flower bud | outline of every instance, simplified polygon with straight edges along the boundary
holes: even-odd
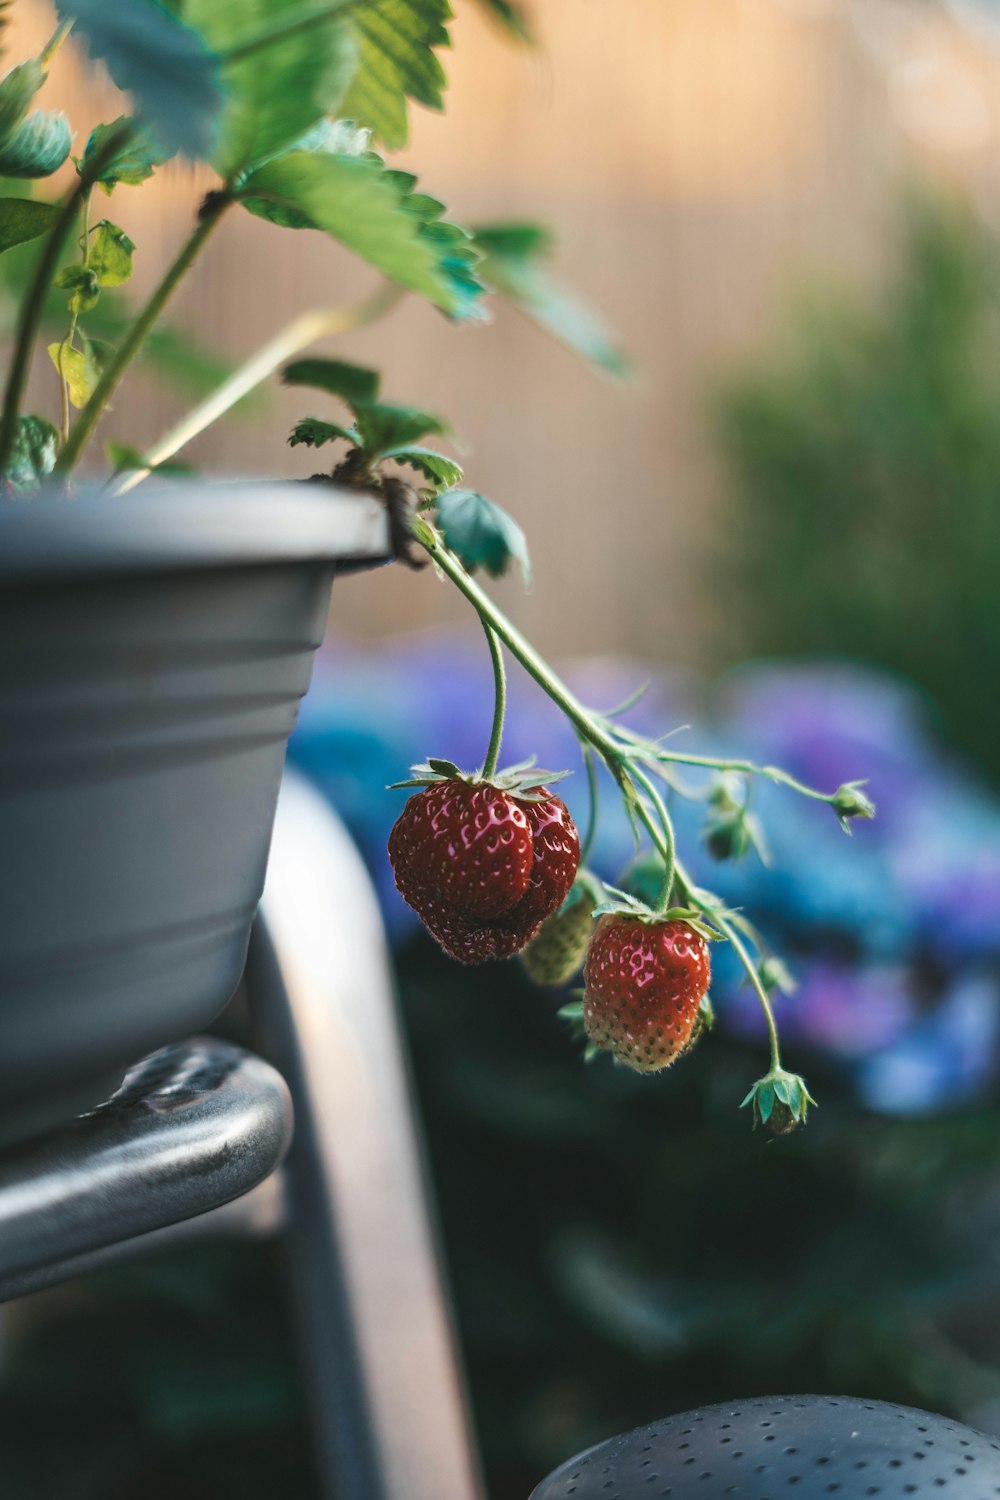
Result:
[[[831,804],[845,832],[851,834],[850,820],[855,818],[872,819],[876,814],[875,805],[861,789],[866,783],[862,781],[854,781],[842,785],[835,794]]]

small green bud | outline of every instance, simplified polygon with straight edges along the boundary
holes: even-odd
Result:
[[[740,860],[750,851],[753,842],[744,814],[741,812],[735,815],[719,818],[710,817],[706,826],[705,839],[707,847],[712,856],[719,861]]]
[[[872,819],[876,816],[876,806],[861,789],[867,783],[863,781],[854,781],[842,785],[835,794],[831,804],[845,833],[851,834],[850,820],[857,818]]]
[[[774,1135],[787,1135],[806,1121],[808,1106],[815,1103],[802,1078],[778,1067],[756,1082],[742,1103],[741,1107],[752,1106],[754,1128],[762,1128]]]
[[[798,990],[798,983],[782,959],[776,955],[770,955],[759,964],[758,973],[762,984],[768,993],[777,990],[786,995],[793,995]]]
[[[709,794],[707,816],[704,835],[707,848],[713,857],[720,861],[736,861],[744,858],[754,848],[763,860],[765,856],[762,832],[756,819],[748,810],[748,788],[734,775],[727,773],[715,779]]]

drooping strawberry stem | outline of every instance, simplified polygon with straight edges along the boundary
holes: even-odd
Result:
[[[480,616],[490,651],[494,678],[494,709],[490,740],[482,771],[483,780],[490,781],[496,772],[502,740],[506,708],[506,675],[500,643],[495,632],[487,621]]]
[[[581,755],[587,779],[588,797],[588,818],[581,849],[580,864],[582,869],[587,864],[596,836],[599,812],[599,786],[596,759],[592,747],[587,743],[581,740]]]
[[[671,819],[660,793],[646,774],[633,765],[630,775],[646,792],[652,802],[658,818],[663,835],[661,851],[664,862],[663,881],[656,915],[663,915],[670,907],[675,875],[676,859],[675,837]]]
[[[670,766],[680,764],[763,777],[832,807],[846,832],[851,819],[873,817],[875,809],[857,782],[849,783],[828,794],[812,789],[778,767],[757,765],[750,761],[699,756],[663,749],[662,741],[652,740],[612,721],[611,716],[587,709],[476,582],[430,522],[420,516],[414,526],[414,537],[475,608],[497,657],[501,641],[574,726],[582,745],[591,799],[591,824],[596,821],[595,754],[604,762],[620,790],[633,823],[642,824],[663,861],[663,883],[656,915],[672,914],[671,901],[675,885],[691,916],[695,911],[719,934],[732,945],[761,1005],[770,1038],[771,1076],[783,1077],[778,1030],[773,1008],[758,965],[742,934],[760,951],[760,940],[747,920],[695,886],[677,857],[672,822],[654,776],[686,795],[699,795],[675,783]],[[809,1098],[804,1084],[798,1079],[804,1100]],[[493,739],[499,734],[495,718]],[[593,838],[588,832],[587,851]]]

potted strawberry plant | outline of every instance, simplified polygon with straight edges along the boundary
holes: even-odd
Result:
[[[539,981],[563,982],[585,963],[585,994],[567,1013],[594,1047],[655,1073],[686,1051],[710,1020],[708,943],[730,942],[760,998],[771,1040],[771,1069],[750,1094],[759,1122],[785,1130],[806,1117],[806,1085],[782,1069],[770,993],[781,973],[750,921],[692,883],[676,850],[669,801],[688,794],[706,797],[713,849],[737,856],[755,843],[750,784],[759,773],[831,805],[844,823],[873,811],[859,784],[815,792],[773,768],[687,756],[582,706],[474,578],[529,564],[525,536],[512,517],[464,482],[439,416],[383,400],[378,372],[304,352],[316,340],[375,320],[406,292],[426,299],[455,321],[481,320],[489,293],[504,295],[546,328],[616,374],[624,362],[602,327],[551,280],[546,235],[534,225],[456,226],[435,197],[381,154],[405,143],[409,100],[440,107],[445,79],[437,50],[448,42],[449,0],[55,0],[60,25],[40,55],[17,62],[0,82],[0,252],[27,256],[0,414],[0,564],[4,577],[0,680],[5,702],[0,846],[6,920],[0,942],[4,1047],[0,1051],[0,1139],[12,1139],[96,1101],[141,1052],[207,1024],[237,984],[262,880],[284,750],[321,632],[332,575],[391,553],[414,567],[429,563],[464,595],[483,623],[497,691],[483,764],[471,771],[433,758],[404,783],[414,791],[389,844],[397,883],[435,937],[461,962],[479,962],[520,953]],[[136,359],[152,346],[172,297],[221,221],[242,211],[285,231],[325,233],[358,254],[383,280],[361,304],[303,313],[144,453],[115,430],[109,404]],[[532,675],[578,732],[596,820],[600,764],[658,860],[659,896],[648,905],[606,884],[586,866],[592,833],[580,837],[552,784],[558,774],[499,762],[505,703],[505,651]],[[313,390],[325,409],[298,422],[289,441],[335,453],[317,483],[292,487],[182,484],[167,479],[175,454],[255,386],[282,368],[286,382]],[[193,205],[185,239],[144,304],[122,308],[136,247],[113,218],[115,194],[136,190],[175,155],[209,163],[217,183]],[[72,126],[59,111],[33,109],[34,96],[66,45],[82,45],[132,100],[132,112],[97,126],[72,156]],[[35,359],[51,363],[52,410],[25,411],[26,380]],[[101,480],[77,477],[100,435],[109,464]],[[72,180],[60,197],[35,186],[71,162]],[[517,5],[487,1],[517,35],[527,28]],[[708,785],[691,788],[678,778],[685,763],[712,773]]]

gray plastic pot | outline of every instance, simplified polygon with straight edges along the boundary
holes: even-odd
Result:
[[[191,485],[150,488],[128,501],[91,494],[0,503],[0,1143],[22,1138],[100,1102],[142,1054],[204,1028],[224,1005],[239,981],[264,875],[286,746],[323,632],[334,574],[385,559],[388,545],[385,513],[379,502],[319,485]]]

